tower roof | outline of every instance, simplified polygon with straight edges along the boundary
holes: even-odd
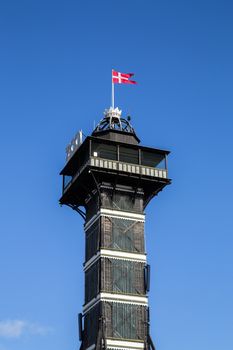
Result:
[[[134,144],[140,143],[140,139],[137,136],[134,129],[130,123],[130,119],[129,117],[126,119],[121,117],[122,112],[119,108],[115,108],[115,109],[111,107],[110,109],[104,111],[104,118],[99,122],[92,134],[92,136],[108,139],[115,141],[119,141]]]

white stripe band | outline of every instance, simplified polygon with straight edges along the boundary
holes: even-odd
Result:
[[[112,250],[102,249],[84,264],[84,271],[85,271],[89,268],[99,259],[103,257],[108,258],[126,260],[130,261],[141,262],[146,263],[146,254],[134,253],[125,252]]]
[[[125,341],[109,339],[106,339],[106,344],[108,348],[112,348],[113,347],[119,349],[144,349],[144,342],[132,341]]]
[[[130,219],[132,220],[136,219],[143,222],[145,221],[145,214],[139,214],[131,212],[127,212],[118,210],[113,210],[100,208],[100,212],[103,216],[104,214],[108,216],[113,216],[126,218],[130,220]]]
[[[145,214],[136,214],[136,213],[120,211],[116,210],[104,209],[99,209],[101,210],[96,213],[84,226],[84,230],[87,231],[90,226],[101,216],[106,216],[119,218],[124,219],[132,220],[136,220],[140,222],[145,222]]]
[[[102,292],[100,294],[100,299],[106,301],[113,301],[113,298],[115,302],[122,302],[137,303],[145,305],[149,304],[148,303],[148,298],[145,296],[139,296],[122,294],[118,294]]]
[[[108,349],[121,350],[137,350],[144,349],[144,342],[132,341],[125,341],[109,339],[106,339],[106,344]],[[86,349],[87,350],[91,350],[95,349],[96,345],[94,344],[93,344]]]
[[[90,302],[83,306],[83,313],[85,314],[96,305],[100,301],[120,303],[127,304],[138,305],[147,306],[148,304],[148,297],[146,296],[137,296],[133,295],[119,294],[110,293],[102,292],[104,293],[99,293],[96,298],[93,298]]]

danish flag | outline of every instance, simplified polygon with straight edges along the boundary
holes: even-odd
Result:
[[[122,73],[112,70],[112,81],[113,83],[126,84],[136,84],[136,81],[130,80],[130,78],[135,74],[133,73]]]

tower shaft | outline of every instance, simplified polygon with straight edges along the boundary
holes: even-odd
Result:
[[[111,349],[127,348],[134,349],[144,349],[148,341],[148,315],[148,303],[146,292],[147,270],[144,237],[144,224],[145,216],[143,212],[143,194],[142,189],[135,189],[118,184],[115,188],[109,184],[101,184],[97,193],[87,201],[87,219],[85,224],[86,242],[86,253],[84,269],[85,273],[85,304],[83,309],[84,319],[84,349],[94,348],[96,344]],[[99,201],[99,207],[95,207]]]

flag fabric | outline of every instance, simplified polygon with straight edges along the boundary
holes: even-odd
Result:
[[[130,78],[135,74],[133,73],[121,73],[114,70],[112,70],[112,81],[113,83],[126,84],[136,84],[136,81],[130,80]]]

